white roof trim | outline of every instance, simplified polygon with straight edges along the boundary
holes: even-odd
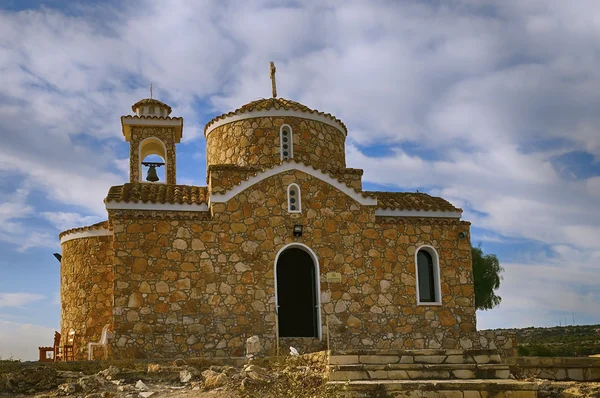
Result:
[[[255,111],[246,112],[225,117],[212,123],[207,129],[205,133],[206,138],[215,129],[226,124],[238,121],[252,118],[269,117],[296,117],[321,122],[329,125],[339,130],[345,136],[347,135],[346,131],[341,123],[336,121],[330,117],[319,114],[299,111],[295,110],[278,109],[271,109],[267,110]]]
[[[360,193],[319,170],[317,170],[310,166],[294,162],[287,162],[267,170],[252,177],[222,194],[214,194],[210,196],[211,203],[223,203],[228,201],[232,198],[253,185],[265,179],[283,172],[293,170],[301,171],[325,182],[335,187],[356,201],[363,205],[377,205],[377,199],[369,197],[365,197]]]
[[[456,211],[435,211],[413,210],[386,209],[385,209],[378,209],[374,212],[376,216],[408,217],[419,217],[442,218],[462,218],[462,212]]]
[[[62,236],[60,240],[61,244],[68,241],[76,239],[86,238],[90,237],[111,236],[113,235],[113,232],[106,228],[99,228],[97,229],[86,230],[78,232],[73,232]]]
[[[106,203],[105,206],[107,210],[145,210],[168,211],[177,211],[200,212],[209,211],[208,205],[206,203],[200,204],[182,204],[160,203],[150,203],[136,202],[124,203],[111,201]]]
[[[143,125],[162,126],[183,126],[183,120],[179,118],[161,118],[143,117],[133,116],[127,115],[122,117],[122,123],[125,125],[139,126]]]

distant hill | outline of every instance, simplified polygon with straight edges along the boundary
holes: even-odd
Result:
[[[518,329],[495,329],[498,330],[517,332],[519,356],[588,356],[594,354],[600,354],[600,325],[578,325],[580,326],[545,327],[533,327]]]

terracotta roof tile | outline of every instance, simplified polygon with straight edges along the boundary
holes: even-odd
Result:
[[[91,225],[82,227],[74,228],[64,231],[59,234],[59,238],[61,238],[66,235],[71,233],[87,231],[97,229],[109,229],[109,224],[108,220],[104,220],[106,221],[99,222]]]
[[[132,105],[132,109],[134,113],[136,112],[136,108],[140,106],[141,105],[154,105],[164,107],[167,109],[167,115],[169,115],[170,114],[172,110],[170,106],[166,104],[161,101],[154,99],[147,98],[139,101]]]
[[[157,184],[147,183],[127,183],[123,185],[115,186],[110,188],[107,196],[104,202],[121,202],[128,203],[132,202],[182,204],[200,204],[207,203],[207,187],[180,185]]]
[[[437,211],[462,211],[462,209],[457,208],[443,198],[431,196],[425,193],[401,192],[376,192],[372,191],[367,193],[378,199],[378,207],[382,209],[403,210],[414,210]]]
[[[297,102],[281,98],[263,98],[251,102],[233,111],[216,117],[209,121],[205,127],[205,135],[207,129],[214,123],[225,118],[239,114],[256,111],[262,111],[272,109],[278,110],[280,109],[304,112],[312,114],[316,114],[327,117],[341,125],[347,135],[347,129],[344,123],[333,115],[315,110]]]

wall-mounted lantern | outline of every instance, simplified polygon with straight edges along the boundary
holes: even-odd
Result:
[[[293,236],[296,237],[301,237],[303,232],[303,226],[298,224],[295,224],[293,228]]]

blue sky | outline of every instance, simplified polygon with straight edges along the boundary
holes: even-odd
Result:
[[[107,218],[102,201],[110,187],[128,180],[128,147],[121,134],[119,116],[131,113],[131,104],[148,96],[151,83],[156,97],[173,106],[173,115],[185,118],[184,140],[178,147],[178,183],[205,185],[204,124],[215,115],[232,110],[254,99],[270,96],[269,61],[276,61],[279,95],[340,117],[350,129],[346,145],[348,166],[364,169],[365,190],[425,191],[444,197],[464,209],[464,218],[472,222],[472,240],[487,252],[496,253],[505,269],[501,307],[478,314],[479,328],[549,326],[574,319],[576,323],[600,323],[600,72],[597,67],[600,62],[600,3],[595,0],[493,0],[483,3],[475,0],[429,1],[389,1],[215,2],[139,0],[128,2],[3,0],[0,4],[0,357],[35,358],[37,346],[51,344],[53,331],[59,327],[59,265],[51,253],[59,251],[58,232]]]

